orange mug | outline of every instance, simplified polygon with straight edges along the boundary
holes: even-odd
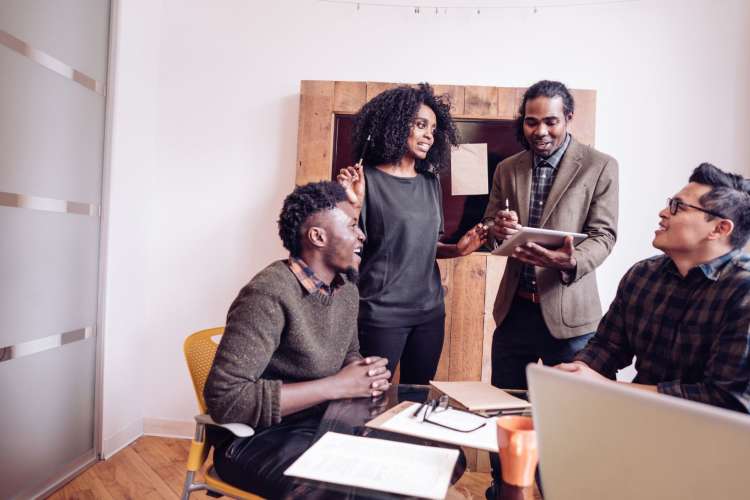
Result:
[[[531,417],[519,416],[502,416],[497,419],[497,435],[502,477],[503,481],[509,484],[517,486],[531,486],[534,482],[535,472],[538,461],[538,451],[537,438]]]

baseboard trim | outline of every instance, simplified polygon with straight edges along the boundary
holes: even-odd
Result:
[[[112,436],[108,438],[103,439],[102,446],[102,458],[106,460],[110,458],[115,454],[132,443],[137,439],[144,434],[144,421],[139,419],[133,422]]]
[[[193,421],[163,419],[157,418],[144,418],[143,425],[143,434],[151,436],[191,439],[195,431],[195,422]]]

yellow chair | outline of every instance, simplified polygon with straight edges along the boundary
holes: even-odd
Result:
[[[196,473],[203,469],[212,444],[206,442],[206,425],[223,427],[239,437],[247,437],[253,435],[254,431],[250,426],[241,423],[219,424],[215,423],[207,413],[207,409],[203,395],[203,390],[219,344],[212,338],[223,334],[224,328],[218,327],[199,331],[189,336],[184,343],[184,352],[200,409],[203,414],[195,416],[196,424],[195,434],[191,445],[187,463],[187,471],[181,500],[187,500],[192,492],[204,490],[211,496],[227,496],[242,499],[254,500],[261,498],[232,486],[221,480],[215,472],[212,464],[207,464],[203,473],[204,482],[196,482]]]

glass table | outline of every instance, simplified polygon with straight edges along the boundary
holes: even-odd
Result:
[[[337,400],[329,403],[318,429],[316,440],[329,431],[345,434],[383,439],[429,446],[435,446],[459,450],[459,457],[454,468],[450,484],[457,482],[466,470],[466,458],[460,447],[453,445],[431,441],[416,437],[365,427],[367,422],[404,401],[422,402],[439,397],[441,393],[430,386],[400,384],[392,386],[382,397],[375,399],[364,398]],[[402,499],[407,497],[390,493],[295,478],[290,498],[309,499]],[[535,498],[533,487],[521,488],[503,483],[498,490],[498,498],[505,500],[531,500]],[[470,498],[451,487],[448,492],[448,498],[456,500]]]

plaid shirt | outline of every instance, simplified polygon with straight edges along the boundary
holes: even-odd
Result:
[[[532,183],[530,197],[529,215],[527,227],[538,227],[543,214],[544,206],[556,175],[557,168],[570,142],[570,134],[567,134],[564,142],[549,158],[544,158],[534,155],[534,166],[532,172]],[[536,293],[536,282],[535,269],[533,265],[524,264],[522,268],[519,288],[524,291],[530,293]]]
[[[330,286],[326,284],[317,277],[314,272],[301,258],[290,256],[288,260],[288,265],[295,276],[306,290],[310,293],[320,293],[324,295],[333,295],[336,289],[340,286],[344,284],[344,280],[338,273]]]
[[[694,268],[683,278],[670,258],[662,255],[641,261],[632,267],[621,280],[615,299],[599,325],[597,333],[575,359],[584,362],[599,373],[614,379],[616,370],[627,367],[635,355],[637,375],[633,382],[654,385],[661,393],[750,413],[750,256],[738,250],[734,251]]]

